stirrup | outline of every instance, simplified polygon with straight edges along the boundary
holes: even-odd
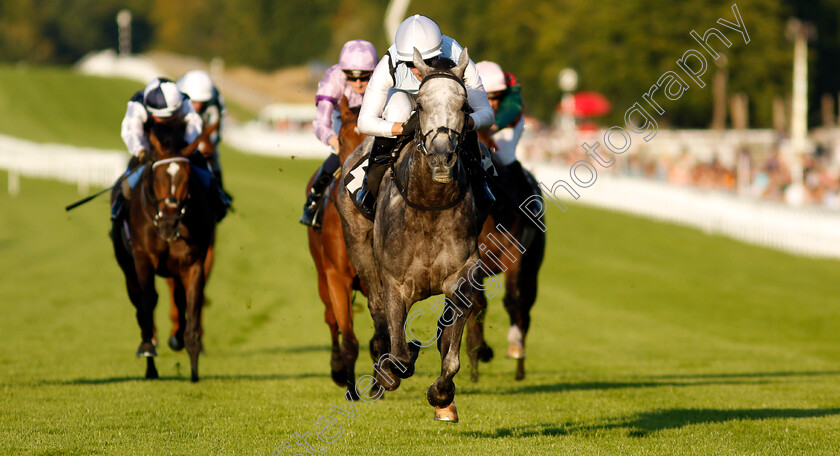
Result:
[[[356,204],[363,216],[372,221],[375,215],[375,199],[364,183],[363,184],[362,188],[357,191],[355,199]]]
[[[316,229],[320,229],[321,225],[318,223],[317,218],[318,210],[317,199],[308,199],[303,208],[303,213],[299,221],[302,225],[310,226]]]

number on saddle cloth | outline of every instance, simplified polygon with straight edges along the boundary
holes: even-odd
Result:
[[[344,184],[348,192],[351,196],[351,199],[355,200],[355,194],[361,189],[365,174],[368,167],[368,162],[370,154],[366,153],[353,167],[344,179]]]

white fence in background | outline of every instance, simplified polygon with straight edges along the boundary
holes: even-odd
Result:
[[[580,194],[577,203],[626,212],[701,229],[708,233],[723,235],[747,242],[802,255],[840,258],[840,212],[821,209],[791,207],[781,204],[741,198],[722,192],[708,191],[634,178],[599,174],[594,184],[587,188],[576,188]],[[0,168],[9,171],[9,192],[14,195],[19,191],[18,176],[49,178],[76,184],[82,193],[87,193],[89,186],[109,186],[124,171],[129,157],[126,152],[49,144],[40,144],[0,135]],[[246,152],[279,156],[324,157],[328,152],[319,148],[307,148],[308,140],[296,133],[272,134],[269,142],[259,147],[248,147],[248,138],[258,140],[257,131],[232,128],[227,130],[226,143]],[[557,180],[570,181],[568,167],[533,162],[525,164],[550,189]],[[559,188],[556,193],[567,204],[573,198]],[[550,202],[547,210],[561,210]],[[573,206],[566,215],[572,216]]]
[[[119,175],[125,171],[129,157],[127,152],[78,147],[54,144],[41,144],[0,135],[0,168],[9,171],[8,192],[14,196],[20,191],[19,176],[49,178],[78,185],[79,193],[87,193],[89,186],[111,186]]]
[[[706,233],[722,235],[750,243],[801,255],[840,258],[840,212],[804,207],[793,207],[782,204],[743,198],[719,191],[709,191],[688,187],[677,187],[659,182],[635,178],[599,174],[596,181],[588,188],[574,187],[580,195],[578,203],[605,208],[701,229]],[[532,170],[540,182],[550,189],[559,179],[571,183],[569,168],[531,163],[525,166]],[[575,200],[559,186],[555,193],[564,204]],[[560,210],[556,205],[549,203],[547,210]],[[574,212],[571,207],[567,214]]]

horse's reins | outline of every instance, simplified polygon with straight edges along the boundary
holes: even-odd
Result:
[[[469,106],[466,101],[462,107],[465,118],[460,132],[445,126],[441,126],[435,129],[431,129],[424,135],[419,127],[415,131],[413,140],[416,150],[426,156],[430,155],[425,145],[430,134],[434,133],[433,140],[440,134],[446,134],[450,141],[455,138],[455,146],[453,152],[460,155],[462,150],[467,127],[467,120],[469,116]],[[408,197],[408,183],[410,176],[406,175],[406,182],[403,186],[395,169],[393,161],[390,166],[391,176],[400,194],[408,206],[418,210],[431,211],[439,211],[449,209],[459,204],[466,197],[467,185],[463,184],[462,179],[458,179],[459,197],[447,204],[435,206],[428,206],[411,202]],[[420,84],[420,89],[429,80],[437,78],[445,78],[454,80],[463,88],[466,96],[467,91],[463,80],[452,74],[446,73],[434,73],[424,77]],[[422,111],[422,106],[418,103],[417,107],[418,111]],[[464,166],[459,159],[459,166]]]

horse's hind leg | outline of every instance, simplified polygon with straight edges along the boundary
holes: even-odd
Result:
[[[205,283],[203,266],[199,262],[190,266],[188,270],[181,274],[181,280],[183,281],[186,297],[186,312],[187,316],[185,333],[184,334],[185,344],[190,357],[191,369],[191,381],[196,383],[199,379],[198,372],[198,360],[201,349],[200,330],[200,324],[201,314],[204,296],[203,291]]]
[[[523,268],[515,273],[509,273],[506,279],[507,292],[504,299],[504,304],[510,318],[510,328],[508,334],[508,340],[509,344],[507,357],[516,359],[517,365],[515,380],[522,380],[525,376],[524,364],[525,356],[525,340],[530,324],[530,311],[536,299],[537,289],[537,271],[531,271]]]
[[[186,293],[183,284],[178,280],[174,278],[168,278],[167,282],[170,289],[170,296],[172,301],[170,309],[170,319],[173,323],[173,330],[169,338],[168,343],[171,349],[175,351],[180,351],[185,347],[184,334],[186,327]]]
[[[352,277],[328,267],[326,273],[327,282],[329,286],[330,299],[332,303],[332,309],[341,337],[341,356],[344,367],[344,383],[353,398],[357,396],[354,385],[355,381],[355,365],[358,355],[358,341],[355,335],[353,327],[351,295],[352,283]]]
[[[467,350],[469,355],[471,380],[476,383],[479,377],[478,372],[478,361],[489,362],[493,356],[493,352],[484,339],[484,321],[487,309],[487,301],[483,292],[478,292],[476,302],[474,308],[467,320]]]

